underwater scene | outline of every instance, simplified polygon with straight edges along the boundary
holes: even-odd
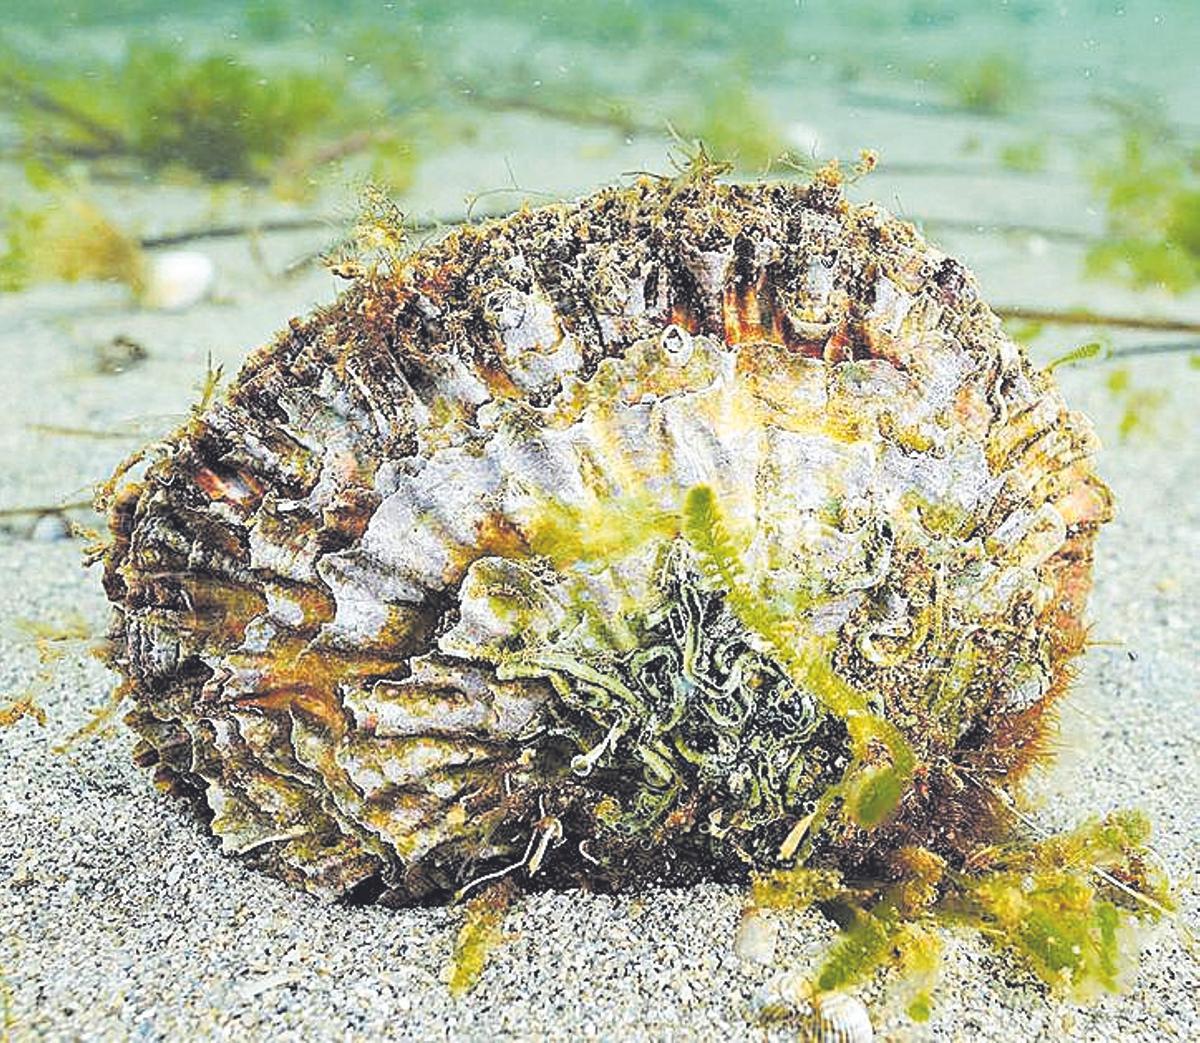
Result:
[[[434,2],[6,0],[0,52],[0,1040],[452,1040],[1181,1041],[1199,1038],[1200,620],[1187,592],[1200,588],[1200,12],[1195,0],[674,0]]]

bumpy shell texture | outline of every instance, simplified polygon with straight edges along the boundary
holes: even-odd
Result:
[[[849,205],[831,174],[808,184],[725,185],[706,177],[640,183],[456,232],[385,269],[362,274],[341,297],[252,355],[226,394],[170,438],[141,476],[116,483],[104,583],[116,608],[110,659],[124,677],[141,761],[165,788],[198,798],[224,848],[323,895],[434,902],[496,876],[607,887],[736,875],[786,861],[864,868],[913,841],[955,857],[972,827],[971,778],[1002,786],[1019,774],[1081,646],[1095,532],[1110,513],[1108,492],[1091,471],[1091,429],[1003,332],[965,269],[877,207]]]

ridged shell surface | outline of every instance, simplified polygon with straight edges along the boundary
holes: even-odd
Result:
[[[830,818],[802,857],[853,865],[879,846],[921,838],[964,764],[1000,780],[1020,764],[1019,747],[1063,685],[1081,643],[1094,533],[1110,512],[1107,491],[1091,472],[1091,429],[1002,331],[965,269],[877,207],[848,205],[835,182],[730,186],[705,179],[652,181],[462,230],[354,283],[341,297],[252,355],[226,394],[167,441],[143,474],[116,487],[105,583],[116,609],[110,659],[126,680],[141,760],[166,788],[197,797],[224,846],[320,894],[435,900],[497,872],[611,884],[735,873],[796,854],[795,832],[863,753],[823,686],[861,693],[865,712],[895,728],[915,757],[898,805],[878,831]],[[722,558],[694,536],[703,507],[727,553]]]
[[[872,1043],[875,1037],[868,1010],[863,1002],[856,997],[841,992],[831,992],[819,996],[813,999],[813,1015],[815,1043]]]

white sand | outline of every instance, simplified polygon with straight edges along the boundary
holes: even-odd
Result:
[[[0,734],[0,971],[10,1033],[14,1039],[478,1039],[760,1039],[751,1000],[776,969],[812,967],[833,929],[817,915],[784,918],[775,969],[741,964],[730,948],[741,900],[736,889],[713,886],[616,898],[556,893],[526,897],[505,921],[511,939],[496,952],[475,992],[453,1001],[441,980],[458,921],[445,909],[399,911],[325,906],[219,855],[203,828],[129,763],[129,735],[84,743],[66,756],[50,750],[105,700],[112,680],[79,642],[56,646],[62,657],[43,665],[22,622],[105,630],[106,608],[96,573],[80,568],[80,542],[29,539],[31,519],[0,520],[0,694],[11,698],[31,687],[49,719],[43,729],[29,719]],[[1113,363],[1062,371],[1069,400],[1092,414],[1106,443],[1099,467],[1116,492],[1121,514],[1100,540],[1093,610],[1096,642],[1064,717],[1064,758],[1033,790],[1034,813],[1046,826],[1065,827],[1090,813],[1130,805],[1146,809],[1157,827],[1155,846],[1180,887],[1177,921],[1149,933],[1128,994],[1082,1008],[1051,999],[1028,975],[969,936],[949,935],[944,983],[932,1022],[912,1027],[877,983],[865,990],[882,1038],[922,1040],[1184,1040],[1200,1038],[1196,944],[1185,932],[1200,929],[1195,837],[1200,833],[1200,795],[1197,791],[1200,550],[1200,373],[1178,354],[1131,363],[1133,386],[1166,394],[1152,430],[1117,439],[1122,403],[1103,387]],[[0,508],[79,499],[133,447],[171,428],[193,399],[209,353],[229,368],[291,316],[333,296],[336,283],[319,270],[282,282],[257,265],[244,240],[199,244],[218,266],[218,300],[172,315],[135,312],[117,287],[44,287],[0,300]],[[455,211],[464,192],[509,182],[556,192],[583,191],[632,167],[662,166],[660,145],[516,117],[497,120],[482,140],[455,148],[425,165],[410,204],[417,215]],[[1096,229],[1098,220],[1066,146],[1050,158],[1063,175],[916,178],[882,173],[854,191],[910,214]],[[1198,297],[1167,300],[1080,282],[1078,245],[957,232],[936,238],[976,268],[992,301],[1199,315]],[[829,88],[811,93],[808,108],[776,99],[844,156],[869,143],[897,160],[955,156],[964,136],[983,137],[986,156],[1015,131],[1008,123],[863,111]],[[110,199],[151,233],[200,221],[207,204],[200,192],[110,190]],[[145,345],[150,359],[119,376],[95,372],[94,349],[120,333]],[[330,240],[332,233],[267,236],[262,243],[269,270]],[[1045,358],[1088,338],[1086,331],[1057,329],[1038,343]],[[35,431],[37,424],[129,432],[126,438],[69,437]],[[1068,90],[1045,124],[1084,117]]]

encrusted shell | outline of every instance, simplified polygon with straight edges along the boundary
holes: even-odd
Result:
[[[850,762],[846,721],[823,700],[819,681],[852,687],[910,742],[921,771],[886,831],[829,826],[810,857],[849,864],[880,844],[919,841],[940,821],[964,763],[1001,779],[1081,646],[1094,533],[1110,512],[1106,488],[1091,474],[1091,429],[1005,335],[965,270],[880,209],[846,204],[835,182],[727,186],[703,179],[652,181],[456,232],[384,272],[375,272],[251,357],[227,394],[170,439],[153,464],[115,493],[104,583],[116,608],[111,657],[132,696],[138,756],[164,787],[201,797],[224,847],[318,892],[426,900],[505,873],[620,883],[738,872],[794,851],[802,823]],[[738,560],[736,584],[724,583],[680,521],[689,503],[719,511],[719,535]],[[780,633],[814,665],[804,677],[780,659]],[[752,624],[759,610],[781,623],[770,640]]]

